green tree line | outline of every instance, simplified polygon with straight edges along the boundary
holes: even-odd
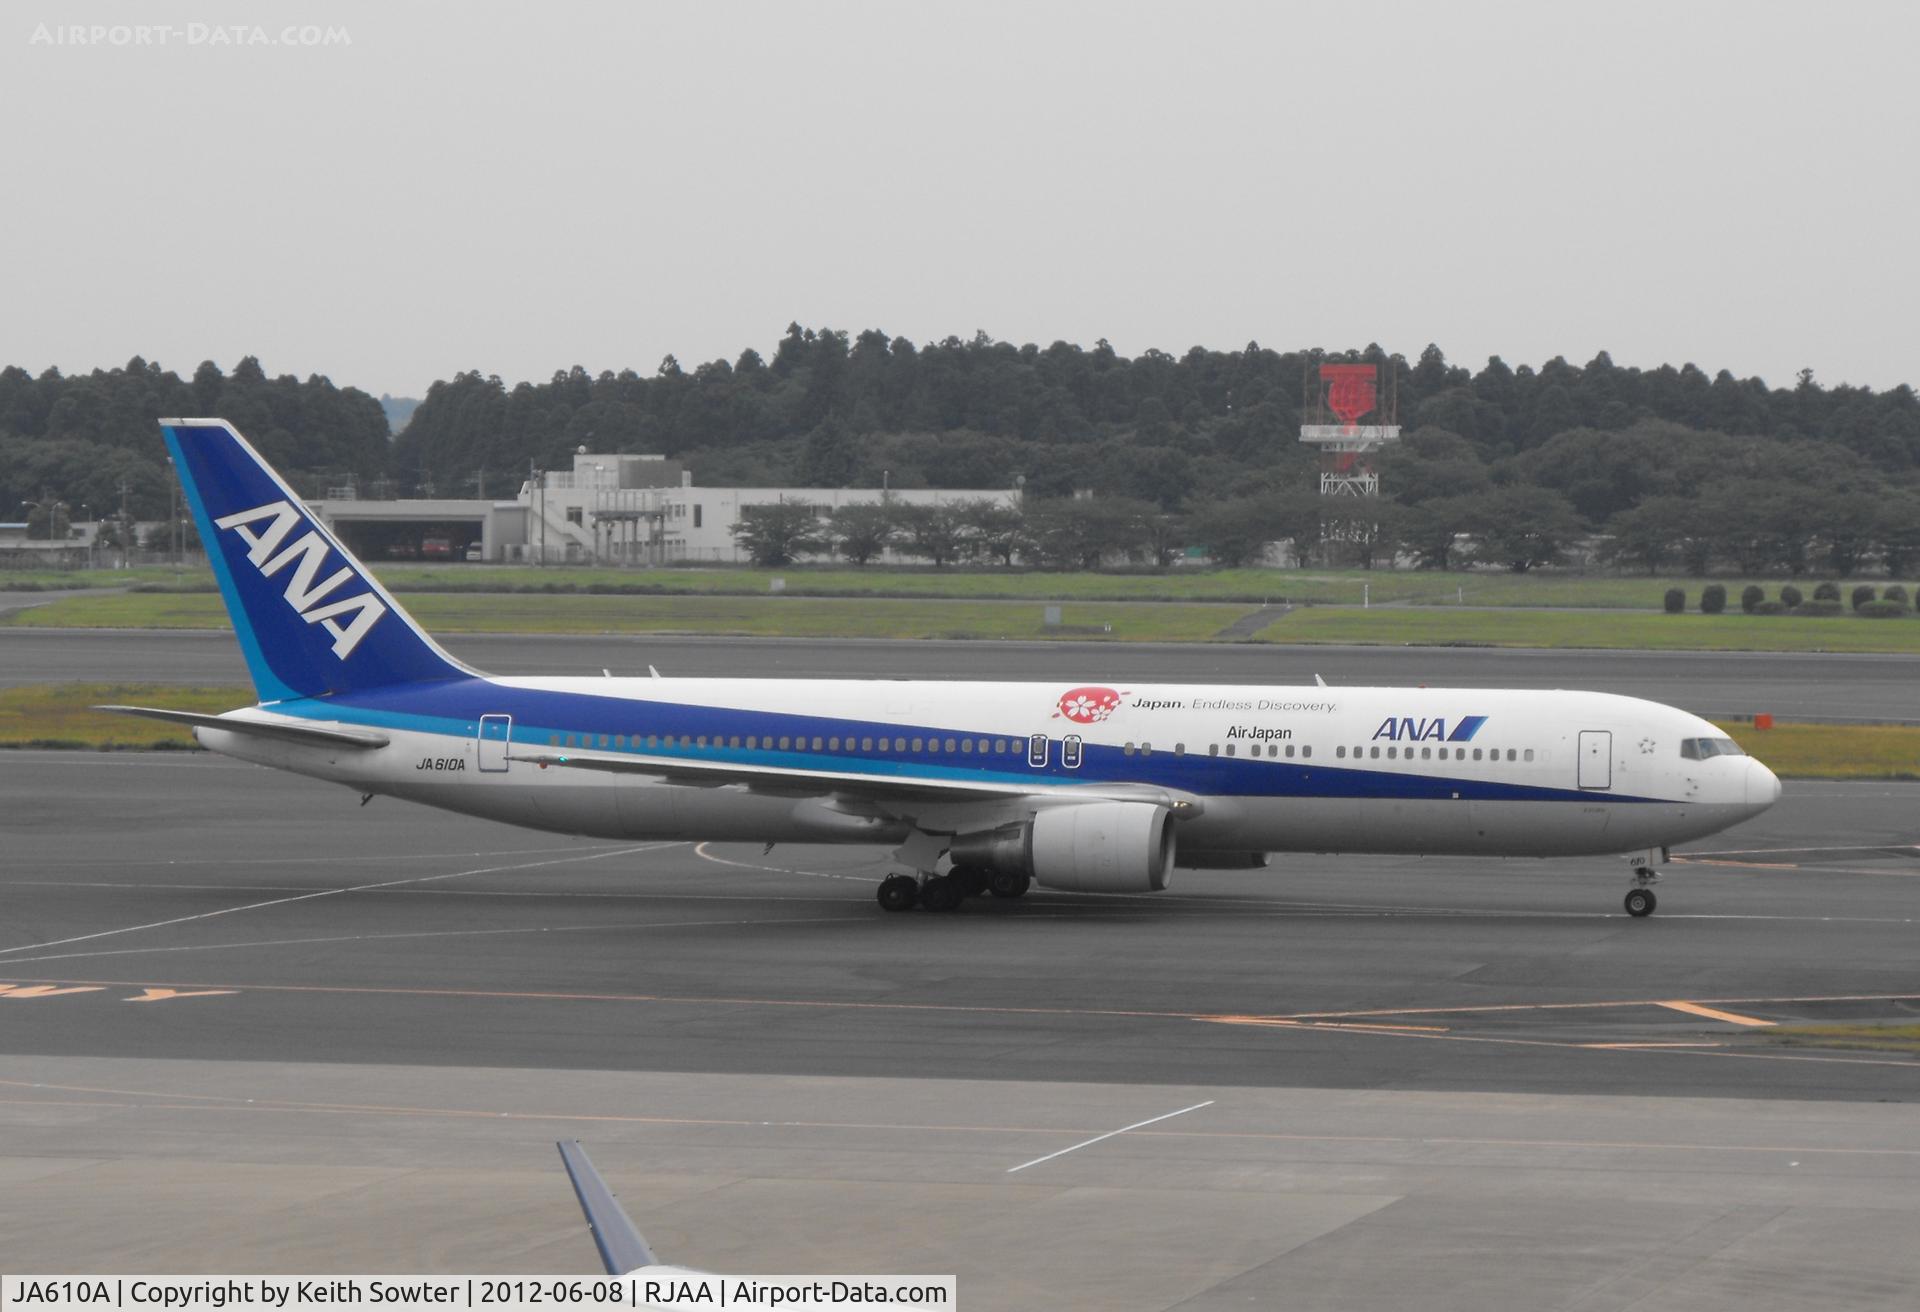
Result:
[[[268,378],[257,359],[248,355],[228,374],[206,361],[187,379],[136,356],[121,368],[68,376],[51,369],[36,376],[17,366],[0,369],[0,519],[18,516],[24,503],[63,502],[74,517],[83,504],[96,514],[118,513],[125,484],[127,510],[134,519],[161,519],[169,512],[172,482],[158,418],[218,416],[229,420],[306,495],[319,494],[330,484],[383,476],[392,464],[387,422],[377,400],[354,388],[339,388],[322,376]]]
[[[167,413],[223,413],[309,491],[336,480],[390,477],[403,492],[470,486],[475,473],[517,481],[531,467],[566,468],[574,450],[657,452],[686,462],[701,484],[1026,489],[1031,513],[1074,492],[1153,509],[1151,534],[1125,554],[1151,559],[1170,535],[1223,560],[1244,555],[1247,544],[1286,539],[1308,556],[1334,554],[1368,564],[1400,554],[1437,567],[1474,559],[1521,569],[1561,557],[1569,544],[1600,532],[1622,568],[1846,573],[1879,564],[1902,573],[1920,551],[1920,413],[1912,388],[1824,387],[1805,371],[1784,388],[1692,366],[1621,367],[1603,352],[1585,364],[1459,367],[1430,345],[1413,360],[1372,347],[1348,352],[1196,349],[1122,356],[1106,344],[1013,345],[981,334],[932,342],[791,324],[768,358],[755,349],[686,369],[670,355],[650,374],[572,369],[516,386],[475,370],[434,383],[399,439],[390,442],[375,399],[322,378],[269,380],[250,357],[228,376],[206,363],[186,382],[143,361],[79,377],[0,370],[0,493],[16,505],[46,492],[99,505],[131,461],[165,503],[154,417]],[[1394,383],[1406,439],[1380,457],[1384,499],[1365,514],[1314,496],[1316,453],[1296,440],[1305,381],[1320,362],[1374,362]]]

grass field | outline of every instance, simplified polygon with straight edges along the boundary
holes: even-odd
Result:
[[[1888,725],[1841,725],[1778,723],[1770,730],[1757,730],[1750,724],[1730,723],[1719,726],[1744,748],[1783,777],[1835,779],[1920,779],[1920,727]]]
[[[186,687],[177,685],[72,683],[53,685],[29,685],[0,690],[0,748],[197,749],[187,728],[147,719],[90,710],[98,704],[127,704],[217,713],[255,703],[253,690],[240,687]]]
[[[1473,645],[1511,647],[1753,651],[1920,652],[1920,618],[1869,620],[1851,616],[1828,618],[1726,614],[1715,616],[1537,610],[1313,607],[1297,610],[1260,632],[1259,639],[1267,642],[1381,645]]]
[[[1136,602],[1066,603],[1060,627],[1045,626],[1043,606],[1034,602],[739,597],[425,593],[407,596],[406,606],[427,629],[440,632],[642,633],[667,632],[802,637],[1036,639],[1052,638],[1172,641],[1197,641],[1209,638],[1247,613],[1243,605]],[[220,597],[209,593],[135,593],[76,596],[16,613],[3,622],[33,627],[178,628],[228,628]]]
[[[1920,1024],[1897,1024],[1843,1023],[1783,1026],[1758,1032],[1753,1037],[1785,1046],[1833,1048],[1898,1052],[1920,1055]]]
[[[396,592],[588,592],[765,597],[777,577],[791,596],[1073,600],[1360,603],[1364,593],[1373,603],[1425,606],[1618,608],[1658,612],[1668,587],[1681,587],[1694,610],[1707,580],[1539,573],[1249,569],[1124,573],[1065,573],[1017,570],[856,569],[843,567],[622,569],[573,567],[439,566],[387,562],[374,572]],[[209,571],[144,568],[134,571],[0,572],[0,590],[128,586],[212,591]],[[1749,579],[1721,579],[1734,606]],[[1777,596],[1781,581],[1760,581],[1769,597]],[[1810,595],[1814,580],[1802,579],[1797,584]]]
[[[218,713],[255,702],[253,691],[241,686],[185,687],[177,685],[71,683],[0,688],[0,747],[92,748],[105,750],[139,748],[191,748],[194,744],[185,727],[89,710],[98,704],[128,704]],[[1920,778],[1920,726],[1782,724],[1764,732],[1739,723],[1720,726],[1782,777],[1837,779]]]

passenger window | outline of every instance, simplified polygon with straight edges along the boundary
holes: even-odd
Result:
[[[1421,760],[1431,759],[1431,749],[1423,747],[1421,750]],[[1444,755],[1445,749],[1442,749]]]
[[[1516,759],[1516,750],[1511,748],[1506,750],[1506,758],[1510,763]]]
[[[1184,742],[1177,742],[1173,750],[1175,756],[1178,758],[1184,757],[1186,751]]]
[[[890,745],[889,739],[882,737],[877,740],[877,749],[880,753],[884,753],[888,752]]]
[[[1534,749],[1526,749],[1524,752],[1524,761],[1531,762],[1534,758]]]
[[[923,751],[923,741],[920,737],[911,738],[911,750],[915,753],[919,753]]]
[[[950,754],[956,752],[956,742],[952,737],[945,740],[944,750]]]
[[[864,736],[861,740],[861,745],[860,750],[863,752],[870,752],[873,748],[873,739]]]
[[[1031,767],[1043,768],[1048,764],[1049,750],[1049,738],[1043,734],[1035,734],[1030,737],[1028,744],[1028,762]]]
[[[707,736],[702,735],[697,738],[697,746],[703,749],[707,747],[708,743]]]
[[[1293,758],[1295,755],[1295,746],[1290,743],[1286,745],[1285,754],[1287,758]]]
[[[782,751],[787,751],[790,747],[790,736],[780,736],[778,740],[778,749]]]
[[[1398,749],[1394,746],[1389,746],[1386,750],[1386,755],[1389,760],[1396,759]]]
[[[560,735],[554,734],[549,736],[549,746],[553,747],[557,747],[561,745]]]
[[[1472,750],[1472,759],[1478,761],[1482,759],[1482,749],[1476,748]]]
[[[997,754],[1005,754],[1007,750],[1007,743],[1005,739],[995,739],[993,742],[993,751]]]
[[[1228,743],[1225,748],[1225,755],[1229,757],[1235,756],[1236,752],[1236,745],[1232,743]]]
[[[960,742],[960,749],[963,754],[971,754],[973,749],[973,740],[963,738]]]
[[[1343,745],[1336,748],[1336,757],[1343,759],[1347,754],[1345,746]]]
[[[816,736],[812,738],[812,750],[817,752],[822,750],[823,746],[821,737]]]
[[[1310,758],[1312,753],[1312,749],[1310,745],[1301,747],[1301,756],[1304,758]],[[1291,747],[1289,751],[1291,755]]]
[[[1135,755],[1135,745],[1130,741],[1123,744],[1123,755],[1129,757]]]
[[[989,741],[985,739],[981,739],[977,741],[977,749],[980,754],[987,754],[990,749]]]
[[[1208,756],[1213,757],[1218,756],[1219,752],[1219,748],[1218,744],[1209,744],[1208,749]]]
[[[756,750],[758,746],[758,735],[749,735],[746,740],[746,747],[750,750]]]
[[[1152,753],[1152,748],[1150,742],[1143,742],[1141,745],[1141,752],[1143,756],[1150,756]]]
[[[1373,746],[1370,753],[1371,759],[1379,759],[1381,749],[1377,746]]]
[[[624,734],[616,735],[615,742],[615,746],[620,749],[624,749],[626,745],[626,739]]]
[[[1080,736],[1070,735],[1064,737],[1062,741],[1062,764],[1065,768],[1072,769],[1080,768],[1082,757],[1082,740]]]
[[[893,740],[895,752],[903,752],[907,750],[907,739],[902,737],[898,737]]]
[[[838,752],[840,748],[840,739],[836,736],[829,738],[828,750],[834,752]]]
[[[737,750],[741,745],[741,740],[739,736],[735,735],[729,737],[728,746]]]

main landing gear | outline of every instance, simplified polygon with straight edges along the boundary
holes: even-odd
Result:
[[[875,895],[881,908],[890,912],[908,911],[917,906],[929,911],[941,912],[955,910],[967,898],[989,894],[1001,898],[1017,898],[1026,893],[1032,881],[1026,874],[994,871],[968,866],[958,866],[946,873],[918,877],[897,873],[882,881]]]

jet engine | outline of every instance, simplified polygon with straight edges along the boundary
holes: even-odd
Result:
[[[1174,862],[1175,835],[1167,807],[1142,802],[1091,802],[1039,810],[1030,819],[989,830],[955,836],[949,850],[955,865],[1028,876],[1041,885],[1059,890],[1118,893],[1164,890]]]

